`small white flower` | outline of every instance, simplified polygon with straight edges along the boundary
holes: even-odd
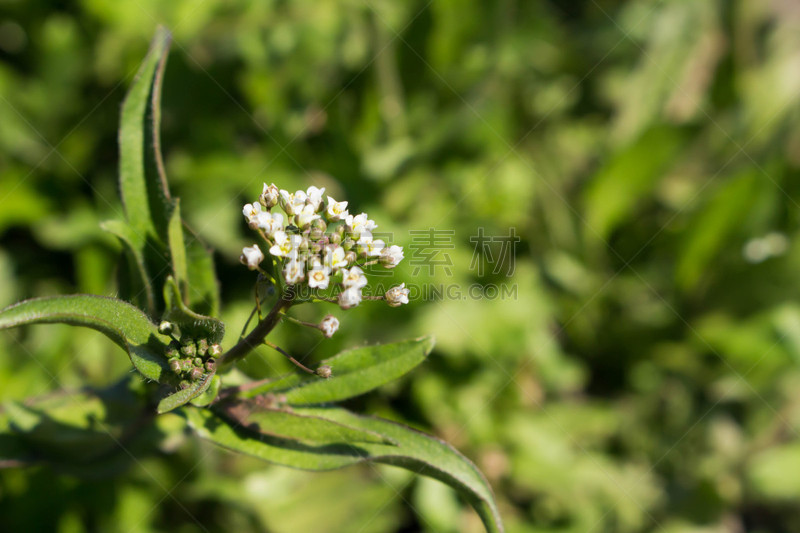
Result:
[[[380,239],[373,240],[371,233],[365,231],[357,242],[362,252],[369,257],[380,256],[385,245],[385,243]]]
[[[333,271],[349,266],[345,258],[346,252],[340,245],[333,248],[329,246],[324,251],[323,260],[323,264]]]
[[[305,204],[306,196],[305,192],[299,191],[293,194],[285,190],[279,190],[280,198],[279,202],[283,210],[290,216],[299,214]]]
[[[308,205],[313,205],[315,210],[319,210],[321,204],[323,200],[323,195],[325,191],[325,188],[318,188],[314,186],[311,186],[306,190],[307,198],[306,200]]]
[[[392,246],[383,248],[380,258],[381,264],[386,268],[393,268],[398,265],[400,261],[404,258],[403,248],[393,244]]]
[[[321,265],[315,264],[309,272],[308,279],[308,285],[312,288],[324,289],[328,288],[329,282],[329,274],[330,272],[328,268]]]
[[[355,287],[351,287],[341,292],[338,297],[338,303],[342,309],[348,309],[357,306],[361,301],[362,297],[361,293],[361,289]]]
[[[311,224],[315,220],[320,218],[320,214],[316,214],[316,209],[313,205],[309,204],[303,207],[301,211],[296,217],[296,225],[300,228],[305,228]]]
[[[240,257],[240,261],[244,264],[251,270],[255,270],[258,266],[260,262],[264,260],[264,256],[257,244],[255,244],[251,247],[244,247],[242,253]]]
[[[330,338],[335,334],[339,327],[339,322],[337,318],[332,315],[326,315],[323,319],[319,325],[320,330],[322,331],[325,337]]]
[[[257,219],[259,215],[262,211],[262,205],[257,202],[252,204],[249,203],[244,205],[242,212],[248,223],[248,225],[253,226],[257,225]]]
[[[284,215],[279,213],[260,212],[257,218],[257,224],[259,228],[263,229],[268,236],[272,236],[277,232],[283,230],[284,226]]]
[[[348,270],[349,269],[342,269],[343,280],[342,283],[345,288],[355,288],[360,289],[367,285],[367,279],[362,270],[359,266],[354,266]]]
[[[284,278],[287,284],[295,284],[303,281],[305,274],[305,261],[298,261],[295,254],[291,260],[286,263],[284,270]]]
[[[259,198],[260,203],[264,205],[268,209],[274,206],[278,203],[279,194],[279,190],[275,184],[268,185],[264,182],[262,193]]]
[[[340,220],[344,219],[348,214],[347,207],[348,201],[338,202],[328,195],[327,200],[328,198],[327,214],[329,219],[333,221]]]
[[[365,231],[370,232],[377,228],[377,226],[374,221],[368,219],[367,213],[361,213],[358,215],[347,215],[345,219],[346,224],[353,235],[355,239],[362,234],[361,233]]]
[[[405,282],[400,285],[393,287],[385,293],[385,298],[389,306],[393,307],[397,307],[403,304],[409,304],[409,289],[405,288]]]
[[[270,254],[280,257],[285,257],[289,256],[291,252],[296,251],[302,242],[302,237],[296,234],[288,235],[283,230],[279,230],[274,233],[273,238],[275,243],[269,250]]]

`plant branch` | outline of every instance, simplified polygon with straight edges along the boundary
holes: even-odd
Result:
[[[281,312],[291,306],[294,295],[294,291],[288,288],[281,296],[264,319],[260,321],[250,333],[219,358],[219,362],[220,366],[227,366],[243,358],[247,355],[256,347],[263,343],[264,339],[280,320],[281,316]]]

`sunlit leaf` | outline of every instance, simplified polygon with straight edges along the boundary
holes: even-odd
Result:
[[[164,355],[169,338],[159,334],[155,325],[137,308],[123,301],[112,298],[90,295],[70,295],[27,300],[6,308],[0,312],[0,329],[40,323],[62,323],[92,328],[103,333],[127,351],[135,368],[146,377],[155,381],[161,381],[169,370]]]
[[[232,404],[219,407],[218,411],[231,421],[261,434],[277,438],[294,440],[308,444],[361,443],[374,443],[390,445],[394,444],[392,440],[376,432],[352,427],[317,416],[298,413],[289,408],[276,408],[262,405],[258,402],[252,400],[236,402]]]
[[[342,352],[329,359],[322,361],[320,365],[329,365],[333,370],[333,376],[327,379],[309,378],[303,375],[293,374],[247,392],[244,396],[254,396],[270,390],[277,391],[284,391],[288,403],[295,405],[305,405],[339,401],[362,394],[395,380],[408,372],[423,361],[433,348],[434,340],[431,336],[395,343],[361,347]]]
[[[371,461],[393,465],[435,478],[457,489],[473,506],[481,517],[488,531],[502,531],[502,524],[491,489],[483,476],[470,461],[445,442],[398,424],[381,419],[359,416],[339,408],[302,408],[293,410],[297,414],[322,417],[352,427],[371,431],[392,439],[397,445],[345,442],[316,446],[310,446],[292,440],[277,438],[231,422],[209,410],[187,407],[182,411],[195,431],[202,437],[231,450],[251,455],[272,463],[309,470],[329,470],[364,461]]]

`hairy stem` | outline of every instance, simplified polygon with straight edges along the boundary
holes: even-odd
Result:
[[[291,306],[294,295],[294,291],[290,288],[281,294],[281,296],[264,319],[260,321],[250,333],[219,358],[219,362],[221,366],[227,366],[243,358],[247,355],[256,347],[263,343],[264,339],[280,320],[281,316],[281,312]]]

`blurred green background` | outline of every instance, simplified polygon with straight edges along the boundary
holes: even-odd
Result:
[[[426,363],[399,382],[347,405],[399,420],[446,438],[480,466],[494,488],[509,532],[788,532],[800,530],[800,208],[800,4],[791,0],[481,1],[296,0],[292,1],[0,0],[0,307],[27,297],[76,292],[115,295],[119,246],[97,223],[123,215],[116,188],[116,130],[121,102],[158,23],[167,24],[174,36],[163,96],[163,144],[170,181],[190,223],[215,249],[230,344],[251,307],[252,276],[237,263],[241,247],[251,242],[240,211],[267,180],[289,190],[317,184],[358,212],[366,210],[407,254],[390,281],[407,281],[420,296],[402,310],[368,304],[343,314],[341,332],[329,342],[285,324],[276,333],[277,342],[309,363],[349,346],[433,333],[438,346]],[[113,474],[86,469],[84,478],[44,467],[0,470],[0,529],[11,531],[328,531],[332,532],[481,531],[477,516],[444,485],[387,467],[364,467],[317,475],[280,468],[223,452],[189,438],[156,440],[150,450],[133,451]],[[44,326],[0,334],[0,400],[19,399],[67,388],[109,385],[130,370],[124,354],[95,331]],[[264,352],[242,368],[254,378],[290,370],[279,355]],[[499,238],[484,247],[474,236],[506,237],[512,229],[521,240],[503,261]],[[507,288],[505,296],[478,298],[465,292],[472,285]],[[423,246],[412,232],[432,228],[445,240]],[[422,288],[451,287],[450,298],[423,297]],[[332,308],[300,309],[302,318],[317,319]]]

